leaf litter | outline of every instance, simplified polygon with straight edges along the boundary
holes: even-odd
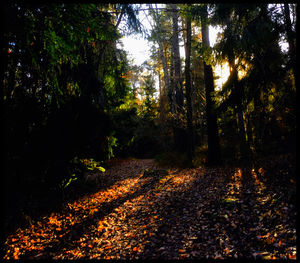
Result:
[[[66,203],[61,210],[44,217],[25,228],[21,228],[7,236],[4,246],[4,259],[197,259],[206,258],[215,259],[238,258],[261,259],[296,259],[296,193],[294,157],[289,155],[283,155],[257,162],[251,167],[227,167],[183,169],[160,167],[152,159],[136,160],[114,160],[106,172],[106,188],[102,181],[100,191],[81,197],[73,202]]]

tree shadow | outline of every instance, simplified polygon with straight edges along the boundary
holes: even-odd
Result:
[[[273,194],[265,184],[267,181],[259,167],[250,167],[226,168],[226,174],[223,168],[188,169],[176,170],[164,176],[139,177],[136,173],[124,176],[125,180],[136,180],[130,191],[125,194],[99,204],[96,211],[85,217],[81,216],[82,220],[72,225],[66,225],[62,230],[54,231],[52,235],[62,236],[59,240],[49,241],[41,251],[42,257],[47,258],[53,258],[53,255],[62,255],[76,247],[76,241],[84,242],[86,246],[78,248],[82,253],[79,258],[90,258],[94,256],[101,258],[109,257],[115,254],[111,251],[107,250],[95,255],[88,244],[92,241],[79,241],[83,238],[95,236],[103,240],[96,245],[102,247],[108,241],[118,252],[121,259],[172,259],[231,258],[246,258],[253,259],[275,254],[279,257],[286,253],[285,248],[280,246],[274,238],[275,228],[283,243],[293,245],[293,241],[288,241],[289,237],[277,229],[286,215],[277,216],[272,209],[277,209]],[[111,228],[116,227],[116,222],[123,224],[125,230],[117,235],[124,235],[128,242],[118,240],[115,236],[98,227],[98,223],[121,207],[130,214],[130,220],[117,219],[114,214],[115,221],[109,223]],[[22,258],[30,258],[38,252],[34,250],[25,252]],[[127,202],[132,202],[139,209],[133,209]],[[94,209],[92,202],[86,201],[91,205],[87,210]],[[293,227],[293,222],[288,226]],[[105,191],[111,191],[108,187]],[[93,231],[97,231],[96,235]]]
[[[165,175],[156,176],[140,177],[139,173],[135,172],[130,175],[122,176],[124,180],[136,179],[137,183],[134,191],[129,191],[122,196],[114,198],[107,202],[100,203],[96,208],[95,212],[86,216],[84,219],[71,225],[69,224],[61,227],[57,227],[51,234],[53,236],[62,237],[59,239],[54,239],[55,241],[45,243],[42,249],[39,249],[39,254],[43,254],[42,258],[49,258],[51,253],[59,254],[71,249],[77,241],[85,235],[89,233],[92,228],[97,229],[98,222],[111,213],[121,205],[149,192]],[[36,255],[37,251],[33,249],[32,251],[27,250],[23,251],[24,253],[20,255],[20,259],[32,258]],[[65,207],[64,211],[65,217],[73,210]],[[99,195],[107,190],[111,184],[109,184],[103,189],[99,191]],[[38,232],[36,229],[31,238],[35,239],[34,235]],[[51,216],[46,218],[51,221]],[[43,225],[47,229],[46,222]],[[85,210],[89,210],[88,206]],[[101,232],[100,236],[105,232]]]
[[[284,225],[286,215],[276,215],[274,200],[274,192],[265,185],[266,180],[258,167],[243,167],[230,170],[232,175],[228,174],[221,179],[217,188],[212,187],[217,181],[217,175],[223,174],[215,171],[215,176],[210,176],[211,170],[207,169],[202,177],[194,180],[182,193],[176,192],[170,198],[167,205],[161,210],[159,216],[163,220],[158,229],[158,233],[145,247],[141,255],[142,259],[153,258],[161,259],[210,258],[218,259],[227,258],[246,258],[253,259],[277,257],[275,258],[283,258],[287,251],[278,242],[294,244],[288,241],[288,236],[284,234],[284,230],[280,231],[280,226]],[[203,186],[200,180],[206,180]],[[293,228],[293,222],[290,226],[292,232]],[[209,187],[203,189],[205,185]]]
[[[193,256],[190,258],[205,258],[207,254],[207,244],[214,240],[210,237],[217,235],[213,226],[215,224],[216,212],[220,205],[220,198],[226,189],[220,188],[210,188],[205,186],[214,184],[220,181],[225,185],[229,179],[225,177],[219,178],[213,175],[218,171],[209,169],[197,170],[198,173],[189,185],[179,191],[172,191],[165,206],[161,209],[157,208],[160,212],[158,217],[162,220],[158,227],[157,234],[154,238],[150,239],[150,243],[145,246],[142,256],[141,254],[142,259],[154,258],[157,259],[185,259],[188,254]],[[218,243],[211,243],[210,246],[216,246]],[[189,168],[184,172],[189,173]],[[159,240],[159,245],[156,244]]]

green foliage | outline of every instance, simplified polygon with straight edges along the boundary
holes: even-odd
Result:
[[[100,171],[104,173],[105,172],[105,168],[104,168],[101,166],[100,166],[102,162],[96,161],[92,158],[88,159],[81,159],[80,161],[84,166],[84,168],[90,171],[96,171],[94,170]]]
[[[107,158],[110,159],[113,157],[114,157],[113,148],[113,147],[117,147],[118,146],[117,142],[117,138],[115,137],[114,136],[114,132],[108,137],[107,146]]]
[[[284,129],[278,130],[279,123],[274,119],[279,118],[281,102],[291,92],[284,92],[282,88],[288,89],[289,83],[286,78],[287,73],[283,66],[286,62],[285,61],[284,55],[280,49],[279,44],[281,25],[272,16],[275,9],[270,9],[266,4],[250,5],[228,4],[216,4],[214,7],[214,14],[212,17],[212,22],[222,26],[223,31],[215,48],[217,57],[220,61],[224,60],[229,62],[233,68],[230,76],[227,82],[223,85],[222,89],[217,95],[220,105],[218,110],[220,115],[219,124],[222,136],[223,151],[226,156],[231,159],[235,159],[240,153],[236,146],[240,143],[240,139],[237,133],[238,129],[236,122],[236,114],[232,114],[231,111],[236,111],[239,106],[242,110],[243,114],[247,116],[247,120],[244,120],[247,134],[247,143],[251,145],[251,150],[257,153],[261,151],[262,147],[266,149],[268,145],[275,143],[277,145],[282,143],[279,135]],[[244,77],[241,79],[236,76],[238,71],[244,71]],[[289,105],[293,104],[290,99]],[[235,131],[231,128],[235,126]]]
[[[206,64],[209,65],[215,66],[216,63],[214,55],[212,51],[213,51],[213,48],[209,47],[203,46],[202,42],[200,42],[195,45],[195,46],[197,54],[202,60],[203,62],[204,60]]]
[[[76,163],[75,156],[103,160],[111,158],[117,145],[111,125],[111,113],[119,106],[128,102],[130,88],[128,80],[124,77],[128,71],[128,64],[126,54],[122,49],[117,47],[116,42],[121,36],[114,24],[114,13],[108,12],[109,5],[103,4],[36,4],[14,3],[10,2],[3,5],[6,11],[4,39],[4,80],[3,84],[4,112],[4,158],[7,190],[6,195],[13,191],[30,195],[41,194],[47,195],[51,191],[67,188],[80,178],[84,170],[97,169],[103,172],[103,167],[92,162],[88,167],[82,167],[83,163]],[[128,13],[126,8],[124,18]],[[134,13],[130,13],[133,20]]]
[[[100,161],[96,161],[92,158],[89,158],[81,159],[77,156],[76,156],[69,162],[68,169],[68,177],[64,178],[60,184],[60,187],[63,189],[67,188],[71,183],[79,179],[82,179],[84,172],[88,171],[90,172],[99,171],[103,173],[104,173],[106,168],[102,167],[102,162]]]
[[[60,185],[60,187],[64,189],[68,187],[72,182],[77,180],[78,179],[75,173],[74,173],[72,174],[71,174],[70,178],[66,179],[68,178],[63,179],[63,180]]]
[[[150,75],[146,75],[142,77],[144,78],[143,79],[140,87],[141,91],[140,95],[143,96],[143,101],[142,110],[141,114],[147,119],[153,119],[156,117],[155,114],[156,101],[154,95],[155,97],[156,90],[154,80],[152,76]]]

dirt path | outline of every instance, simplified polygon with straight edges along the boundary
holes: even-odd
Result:
[[[166,173],[154,171],[161,168],[151,159],[143,160],[115,160],[110,163],[110,168],[106,171],[107,185],[97,192],[84,197],[72,203],[67,203],[61,211],[44,218],[25,229],[20,229],[6,240],[5,258],[36,259],[178,259],[189,258],[193,259],[206,258],[296,258],[296,210],[294,197],[295,185],[292,178],[288,178],[284,189],[281,185],[272,185],[268,178],[269,174],[261,166],[256,169],[224,168],[171,169]],[[151,169],[147,177],[142,175],[145,169]]]

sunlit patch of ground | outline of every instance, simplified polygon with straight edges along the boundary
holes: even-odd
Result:
[[[276,199],[263,180],[263,169],[246,173],[240,168],[233,169],[225,168],[175,169],[170,169],[166,175],[143,177],[143,171],[148,168],[158,168],[153,160],[118,160],[106,171],[110,179],[107,187],[95,193],[83,197],[73,202],[66,203],[63,210],[49,215],[33,223],[30,227],[19,229],[6,238],[4,259],[155,259],[242,258],[296,258],[296,239],[295,227],[288,219],[294,212],[287,203]]]

